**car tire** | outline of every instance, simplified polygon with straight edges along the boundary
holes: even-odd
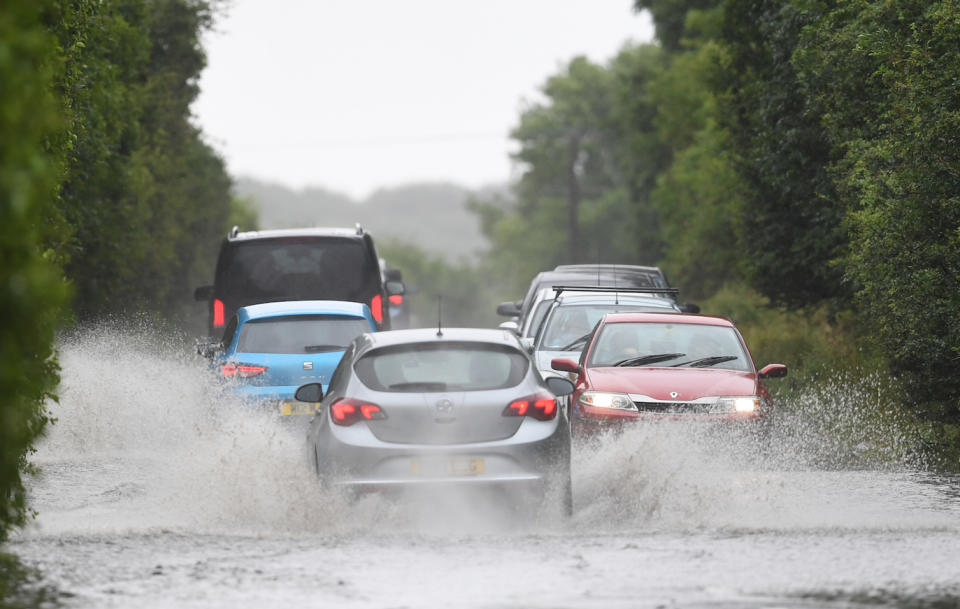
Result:
[[[572,478],[569,469],[561,484],[560,494],[560,498],[562,513],[565,517],[572,517],[574,509],[573,503]]]
[[[544,498],[548,503],[543,507],[549,511],[557,510],[562,517],[566,518],[572,516],[573,512],[573,503],[572,480],[571,473],[569,467],[559,466],[558,469],[560,473],[551,477],[549,483],[549,488]]]

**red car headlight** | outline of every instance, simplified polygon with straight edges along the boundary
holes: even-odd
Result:
[[[722,397],[717,399],[718,411],[744,414],[756,412],[760,407],[760,398],[757,396],[738,396],[734,397]]]
[[[633,402],[627,394],[592,391],[585,391],[579,398],[579,402],[584,405],[595,408],[606,408],[616,410],[636,411],[636,407]]]

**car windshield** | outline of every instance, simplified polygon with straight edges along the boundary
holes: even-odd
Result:
[[[594,327],[605,314],[615,312],[630,312],[655,310],[660,311],[672,310],[665,307],[659,308],[637,305],[607,303],[606,304],[570,305],[560,305],[555,308],[544,321],[539,333],[543,335],[538,345],[538,350],[553,351],[579,351],[584,347]]]
[[[376,291],[376,285],[370,286],[372,276],[374,284],[380,273],[375,261],[371,261],[362,243],[353,239],[330,237],[292,237],[236,243],[224,253],[226,257],[218,271],[219,291],[228,298],[237,298],[245,302],[265,302],[271,300],[334,300],[365,301],[370,290]]]
[[[542,274],[536,278],[530,287],[524,301],[529,304],[540,289],[556,285],[579,286],[593,286],[638,288],[651,287],[663,288],[668,287],[660,274],[643,271],[635,271],[622,268],[618,270],[610,269],[598,271],[594,269],[569,269]]]
[[[508,347],[475,343],[414,343],[388,347],[369,352],[358,360],[354,367],[357,376],[363,384],[376,391],[419,392],[474,391],[501,389],[516,386],[524,379],[530,362],[523,353]]]
[[[587,365],[591,367],[614,366],[657,366],[711,368],[718,368],[748,371],[753,368],[736,331],[731,327],[699,324],[648,322],[619,322],[605,324],[596,338]]]
[[[301,354],[344,350],[354,338],[363,333],[371,331],[371,326],[366,319],[352,316],[332,315],[296,315],[250,320],[242,325],[238,343],[237,352],[248,353],[280,353]]]
[[[547,311],[548,311],[553,301],[551,300],[544,300],[536,304],[524,332],[524,336],[535,336]]]

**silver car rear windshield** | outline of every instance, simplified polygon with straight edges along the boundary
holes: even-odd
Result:
[[[387,347],[367,353],[355,363],[354,369],[359,380],[369,388],[377,391],[414,392],[478,391],[501,389],[516,386],[523,380],[528,370],[529,360],[522,352],[507,347],[474,343],[417,343]]]
[[[293,315],[260,319],[247,321],[241,328],[237,351],[247,353],[283,353],[296,354],[343,351],[354,338],[365,332],[371,331],[371,326],[366,319],[352,316],[334,315]]]

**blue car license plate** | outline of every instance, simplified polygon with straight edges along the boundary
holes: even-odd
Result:
[[[319,404],[317,403],[308,403],[288,400],[280,401],[279,414],[282,416],[312,415],[317,411]]]

